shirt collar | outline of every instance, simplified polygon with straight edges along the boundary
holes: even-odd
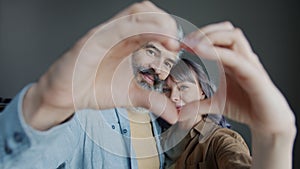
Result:
[[[204,139],[201,139],[201,141],[205,141],[208,137],[209,136],[218,128],[220,127],[214,122],[208,118],[204,118],[206,119],[203,119],[199,122],[192,128],[190,132],[190,136],[191,138],[195,137],[195,136],[200,134],[199,138],[200,137]],[[200,139],[199,140],[200,142]]]

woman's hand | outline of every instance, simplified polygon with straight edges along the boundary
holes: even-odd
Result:
[[[183,46],[188,50],[204,58],[218,61],[220,65],[221,75],[220,84],[218,90],[211,99],[200,102],[198,101],[186,106],[181,112],[183,117],[186,111],[200,110],[202,114],[206,111],[210,113],[222,113],[226,116],[239,122],[247,124],[250,128],[252,133],[253,161],[252,168],[291,168],[293,143],[295,138],[296,131],[294,115],[289,106],[285,98],[273,83],[260,62],[258,57],[252,50],[242,31],[238,28],[235,28],[230,22],[222,22],[224,23],[213,24],[200,29],[185,37]],[[209,108],[205,105],[212,105]]]
[[[257,56],[252,50],[247,40],[242,32],[239,28],[235,28],[231,23],[227,22],[215,24],[210,25],[190,34],[184,39],[185,47],[204,58],[218,61],[224,70],[220,75],[221,77],[219,89],[211,99],[212,103],[217,102],[218,108],[211,109],[212,112],[218,110],[223,112],[213,112],[216,113],[224,113],[224,115],[232,119],[249,125],[253,130],[276,133],[289,130],[294,127],[294,115],[284,97],[273,83],[260,62]]]

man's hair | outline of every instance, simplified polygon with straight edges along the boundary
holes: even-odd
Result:
[[[184,35],[184,31],[181,25],[176,19],[175,17],[175,20],[177,25],[178,35],[177,33],[178,37],[177,38],[179,39],[176,39],[180,42],[184,39],[185,33]],[[179,59],[183,53],[183,50],[180,50],[178,53]]]

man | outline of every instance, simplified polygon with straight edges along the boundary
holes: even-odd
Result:
[[[78,110],[74,117],[73,116],[64,123],[55,127],[60,128],[55,131],[50,130],[43,134],[46,138],[41,138],[37,150],[45,151],[45,154],[29,162],[25,166],[29,168],[33,166],[46,166],[57,167],[63,165],[72,167],[92,168],[100,166],[107,168],[159,168],[163,166],[163,158],[158,137],[154,137],[159,134],[159,128],[156,123],[154,117],[147,109],[141,108],[130,108],[126,109],[118,108],[100,111],[86,110]],[[132,62],[135,78],[142,87],[152,90],[156,89],[155,84],[158,84],[167,77],[173,65],[175,64],[179,57],[177,53],[168,51],[158,42],[148,42],[132,54]],[[30,139],[39,139],[39,134],[27,127],[35,136]],[[6,153],[13,151],[8,142],[6,142]],[[5,167],[15,167],[19,164],[9,164]],[[32,155],[37,154],[28,150],[27,154]],[[141,147],[146,144],[148,149]],[[40,160],[44,158],[50,160]],[[67,140],[63,139],[67,136]],[[83,163],[78,163],[79,160]],[[141,141],[137,140],[144,139]]]
[[[133,102],[120,104],[118,100],[124,93],[117,92],[120,87],[113,89],[114,84],[121,85],[116,80],[125,75],[123,70],[122,76],[118,75],[118,67],[126,66],[129,70],[133,66],[133,75],[138,84],[147,89],[154,89],[157,84],[166,78],[179,57],[176,50],[171,51],[166,48],[162,41],[155,41],[155,38],[139,42],[128,51],[124,47],[121,35],[109,36],[109,40],[118,37],[119,44],[109,43],[97,39],[105,30],[109,23],[97,29],[100,33],[89,34],[77,43],[73,49],[65,54],[57,63],[53,65],[37,83],[28,86],[19,94],[5,110],[1,118],[1,142],[3,149],[1,153],[1,168],[39,168],[163,168],[163,158],[158,137],[159,130],[154,117],[147,109],[141,108],[129,108],[139,104]],[[133,6],[125,11],[125,16],[134,17],[129,15],[133,10],[133,14],[153,9],[161,14],[162,11],[147,1]],[[86,98],[89,94],[81,94],[90,84],[99,87],[95,92],[100,101],[90,107],[93,102],[87,103],[88,107],[81,104],[92,99]],[[123,83],[124,89],[130,92],[127,97],[138,92],[150,92],[135,86],[139,91],[132,91],[131,83]],[[118,108],[99,111],[91,110],[93,106],[104,108],[114,107],[114,103],[129,109]],[[134,23],[128,24],[128,19],[124,22],[121,18],[115,27],[137,24],[139,30],[144,23]],[[100,102],[104,100],[107,101],[110,94],[105,94],[112,86],[112,92],[116,92],[118,96],[112,96],[110,104]],[[124,57],[134,51],[131,58],[117,62],[110,58],[120,56]],[[168,22],[176,28],[176,23],[169,15],[163,14]],[[67,60],[76,64],[69,67],[61,64]],[[103,73],[109,67],[113,74],[106,78],[107,73]],[[88,77],[93,70],[97,76],[92,80]],[[152,19],[147,16],[136,16],[147,21]],[[149,145],[146,154],[141,143]],[[19,110],[15,109],[16,104],[22,105],[22,100],[24,105],[23,110],[21,105]],[[93,43],[101,44],[99,48],[94,48]],[[131,82],[130,77],[125,76],[134,86],[136,81]],[[85,75],[79,74],[85,71],[91,71]],[[103,85],[102,81],[112,83],[108,85]],[[145,142],[134,141],[142,138]],[[55,73],[64,68],[63,73]],[[148,103],[148,98],[141,97]],[[131,37],[132,41],[136,41],[135,37]],[[141,49],[135,49],[142,44]],[[79,85],[84,81],[85,86]],[[74,102],[67,106],[69,101]],[[92,63],[94,70],[90,69]],[[117,50],[122,45],[121,51]],[[98,58],[103,54],[103,59]],[[17,121],[17,125],[11,123]],[[177,36],[174,31],[173,37]],[[98,77],[101,82],[97,83]],[[96,84],[94,85],[94,79],[96,79]],[[156,112],[161,113],[162,109]]]
[[[46,153],[25,164],[20,163],[23,167],[25,166],[29,168],[37,166],[41,167],[46,166],[53,167],[64,166],[88,168],[94,168],[100,166],[107,168],[159,168],[163,166],[164,159],[161,152],[159,138],[158,140],[159,128],[155,122],[155,118],[147,109],[141,108],[117,108],[100,111],[86,110],[78,110],[74,117],[72,117],[56,127],[57,129],[51,129],[43,134],[43,139],[39,133],[23,123],[25,130],[28,130],[34,136],[29,139],[39,139],[37,146],[31,145],[35,150]],[[132,62],[135,78],[142,87],[152,90],[156,89],[155,84],[158,84],[167,77],[173,65],[175,64],[179,57],[177,53],[168,51],[158,42],[148,42],[132,54]],[[7,155],[13,152],[13,147],[8,140],[5,146]],[[9,163],[4,167],[19,167],[14,160]],[[27,155],[38,156],[35,152],[29,148]],[[146,144],[148,149],[141,146]],[[20,136],[24,133],[18,133]]]

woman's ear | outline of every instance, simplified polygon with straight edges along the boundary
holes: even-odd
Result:
[[[200,100],[204,100],[206,97],[205,93],[201,90],[200,90],[199,94],[200,92]]]

